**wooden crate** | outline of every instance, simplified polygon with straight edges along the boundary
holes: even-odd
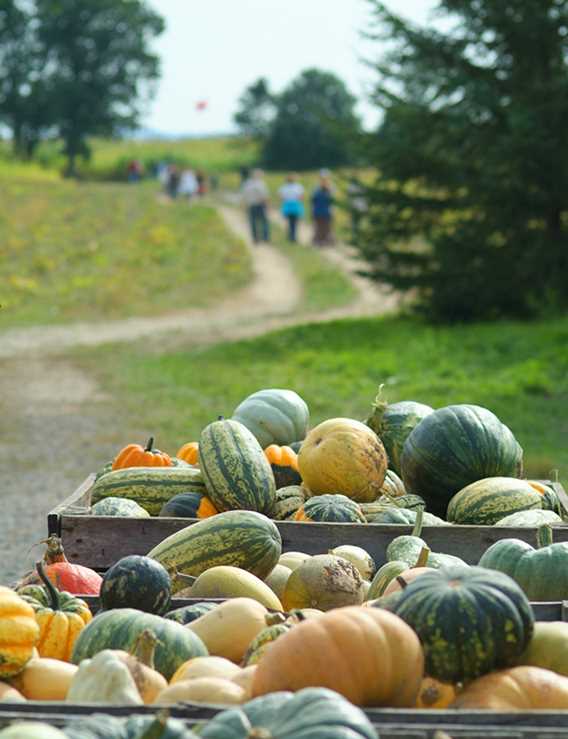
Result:
[[[48,533],[60,536],[67,555],[71,561],[86,565],[103,572],[121,557],[133,554],[145,555],[164,538],[197,521],[197,519],[156,517],[148,518],[108,517],[89,515],[91,490],[95,475],[89,475],[74,493],[48,514]],[[396,536],[411,533],[411,527],[392,524],[310,523],[286,521],[274,521],[282,537],[283,551],[300,551],[311,555],[324,553],[340,544],[355,544],[367,550],[379,567],[386,559],[386,547]],[[521,528],[485,526],[453,526],[424,527],[422,534],[432,551],[459,556],[469,564],[477,564],[484,551],[493,543],[504,538],[518,538],[536,546],[536,528]],[[568,541],[568,524],[553,525],[555,542]],[[560,484],[544,481],[553,487],[568,509],[568,497]]]

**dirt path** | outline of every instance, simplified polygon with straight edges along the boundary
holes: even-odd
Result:
[[[2,392],[3,423],[0,427],[0,493],[2,501],[2,532],[0,536],[0,584],[10,583],[32,565],[41,553],[41,548],[29,549],[46,536],[46,513],[69,494],[103,459],[110,458],[120,443],[120,409],[116,402],[105,396],[92,380],[65,358],[65,351],[73,347],[134,340],[152,336],[154,341],[181,333],[197,346],[258,335],[270,330],[299,323],[295,310],[301,298],[301,287],[287,259],[272,246],[254,247],[250,244],[246,221],[237,209],[221,206],[220,211],[229,228],[242,237],[252,250],[254,261],[254,278],[249,286],[212,308],[181,311],[161,317],[137,318],[104,323],[80,324],[4,331],[0,341],[0,388]],[[344,246],[323,251],[325,256],[347,272],[358,289],[359,298],[351,305],[302,318],[310,321],[378,313],[395,307],[392,299],[379,293],[362,278],[356,276],[357,265]]]

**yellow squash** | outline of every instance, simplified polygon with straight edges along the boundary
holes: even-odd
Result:
[[[33,609],[29,604],[9,588],[0,586],[0,679],[11,677],[19,673],[31,658],[39,636],[39,627],[36,621]]]

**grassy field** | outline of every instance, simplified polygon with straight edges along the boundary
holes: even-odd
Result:
[[[155,434],[160,440],[160,447],[174,453],[183,442],[198,438],[202,426],[222,415],[230,416],[238,403],[248,394],[265,387],[285,387],[297,390],[309,404],[313,424],[329,417],[342,416],[364,419],[380,383],[385,383],[386,398],[391,402],[410,398],[437,407],[459,403],[473,403],[487,407],[512,429],[525,451],[525,472],[530,476],[548,478],[558,473],[565,483],[568,479],[568,319],[532,324],[514,323],[460,327],[431,327],[409,318],[385,318],[337,321],[318,325],[306,325],[270,334],[258,339],[220,345],[214,348],[149,355],[144,348],[115,347],[80,354],[80,363],[98,375],[105,388],[121,399],[129,427],[144,435]]]
[[[2,287],[0,327],[151,315],[192,306],[212,305],[220,297],[245,284],[251,276],[251,257],[242,241],[228,232],[212,206],[184,203],[164,204],[157,198],[155,186],[80,184],[71,181],[42,183],[35,180],[0,177],[0,283]]]

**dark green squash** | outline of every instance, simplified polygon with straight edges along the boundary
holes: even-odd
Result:
[[[162,506],[159,515],[161,517],[182,517],[203,519],[217,514],[218,512],[210,499],[202,493],[196,492],[184,492],[174,496]]]
[[[223,711],[210,720],[200,732],[201,739],[248,739],[252,737],[280,739],[377,739],[377,735],[371,723],[363,711],[335,692],[325,688],[305,688],[294,693],[281,691],[256,698],[236,708]]]
[[[164,617],[185,625],[193,621],[210,611],[218,605],[217,603],[204,601],[202,602],[177,608],[166,613]]]
[[[296,512],[293,520],[307,522],[363,523],[367,523],[359,504],[343,495],[324,494],[309,498]]]
[[[398,536],[389,543],[386,549],[387,560],[392,561],[399,560],[407,563],[408,567],[413,567],[419,558],[424,547],[428,548],[427,544],[421,537],[422,530],[424,523],[423,517],[424,513],[423,509],[418,509],[413,529],[411,534]],[[428,557],[427,566],[437,569],[450,566],[462,566],[467,567],[466,563],[456,556],[447,554],[431,552]]]
[[[293,518],[297,510],[302,506],[305,501],[306,497],[304,488],[298,484],[280,488],[276,492],[276,501],[274,513],[275,520],[289,520]]]
[[[182,663],[194,657],[209,655],[203,642],[197,635],[180,624],[165,618],[130,608],[124,608],[100,612],[80,633],[74,645],[71,661],[75,664],[79,664],[81,660],[91,657],[105,649],[118,649],[131,652],[140,634],[146,629],[152,630],[158,639],[154,660],[156,668],[168,681]]]
[[[456,524],[467,525],[492,525],[508,514],[535,509],[542,509],[544,496],[527,481],[508,477],[491,477],[482,479],[468,485],[454,495],[448,503],[447,512],[448,521]]]
[[[529,600],[518,585],[506,575],[477,567],[451,567],[422,574],[405,588],[392,610],[416,631],[424,648],[426,674],[439,680],[453,684],[472,680],[491,671],[512,666],[528,645],[533,632],[534,616]]]
[[[522,449],[509,429],[490,411],[480,406],[463,404],[449,406],[437,410],[423,418],[406,439],[401,458],[401,475],[407,490],[423,497],[429,511],[441,517],[446,517],[446,511],[449,501],[456,493],[475,481],[490,477],[520,477],[522,470]]]
[[[146,556],[130,555],[122,558],[109,568],[103,577],[100,592],[101,609],[108,610],[115,608],[132,608],[161,616],[168,610],[171,598],[172,586],[170,575],[164,567],[157,561]]]

